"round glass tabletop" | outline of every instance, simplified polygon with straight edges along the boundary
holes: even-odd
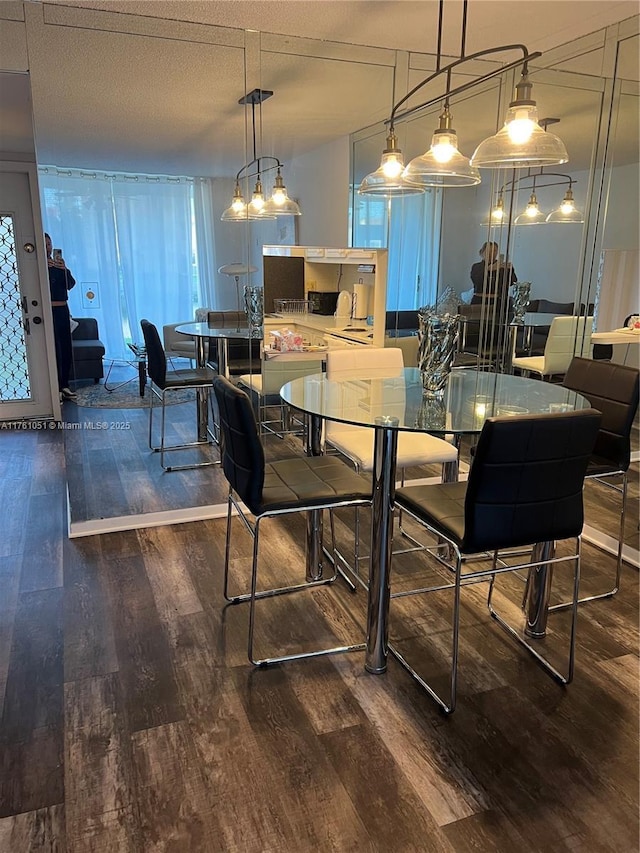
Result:
[[[199,322],[194,322],[190,323],[185,323],[175,327],[175,331],[180,334],[193,337],[214,338],[243,339],[248,339],[254,337],[262,337],[262,329],[250,329],[249,327],[223,328],[210,327],[207,323]]]
[[[590,407],[589,401],[577,393],[558,385],[517,376],[466,369],[457,369],[450,372],[442,398],[424,397],[418,368],[404,368],[400,374],[391,377],[329,381],[324,373],[311,375],[294,380],[283,386],[280,393],[285,401],[298,410],[330,420],[361,426],[386,426],[402,430],[460,434],[479,433],[487,417],[571,411]]]

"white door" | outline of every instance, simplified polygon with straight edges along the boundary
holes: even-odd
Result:
[[[0,421],[51,416],[53,412],[51,387],[45,337],[45,328],[40,280],[38,269],[38,249],[42,250],[43,244],[42,234],[36,242],[33,211],[28,172],[0,172]]]

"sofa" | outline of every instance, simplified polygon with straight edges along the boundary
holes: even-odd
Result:
[[[93,379],[96,384],[104,377],[103,360],[105,348],[99,337],[97,319],[90,317],[73,317],[78,326],[72,331],[72,364],[70,378],[73,381]]]

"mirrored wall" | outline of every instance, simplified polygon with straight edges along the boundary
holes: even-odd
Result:
[[[570,160],[561,166],[530,170],[481,170],[482,182],[479,186],[428,190],[425,196],[370,201],[355,191],[364,176],[377,168],[387,131],[378,123],[352,135],[353,154],[352,239],[356,242],[369,239],[382,246],[392,240],[387,310],[395,311],[432,303],[445,288],[451,287],[464,299],[471,287],[470,270],[484,241],[495,241],[506,261],[512,263],[519,280],[531,282],[531,298],[588,306],[596,301],[599,259],[603,249],[622,246],[637,251],[638,231],[637,168],[637,84],[638,70],[637,35],[626,35],[638,27],[636,20],[560,48],[536,61],[530,71],[541,122],[564,140]],[[452,100],[451,110],[461,152],[469,158],[479,142],[500,128],[517,81],[518,69],[472,89]],[[406,162],[428,149],[442,106],[440,102],[395,126]],[[547,217],[560,206],[570,187],[583,222],[546,222]],[[530,222],[522,215],[534,192],[542,216]],[[435,81],[421,93],[423,102],[444,91],[443,80]],[[415,230],[420,219],[421,248],[407,261],[407,245],[415,246]],[[499,219],[491,217],[500,201],[504,215]],[[410,87],[420,80],[416,70],[410,76]]]

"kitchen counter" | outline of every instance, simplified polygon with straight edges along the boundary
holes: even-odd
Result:
[[[323,315],[283,313],[279,314],[272,313],[265,316],[265,334],[267,338],[269,329],[283,328],[288,326],[301,331],[305,334],[320,335],[328,334],[341,339],[363,343],[371,343],[373,338],[373,328],[366,325],[366,322]]]

